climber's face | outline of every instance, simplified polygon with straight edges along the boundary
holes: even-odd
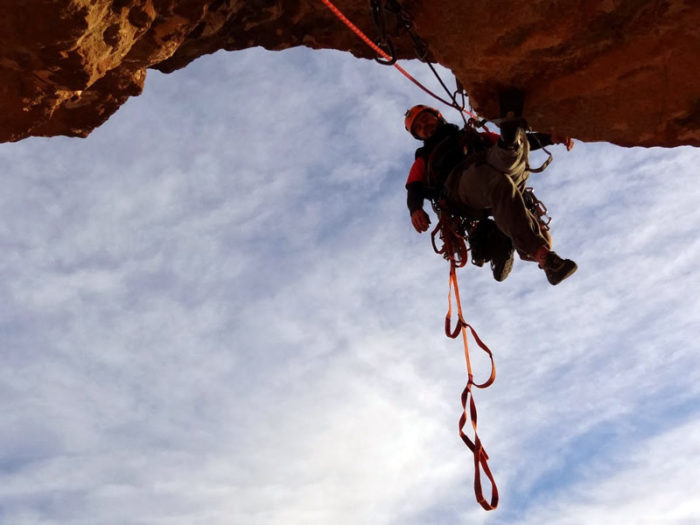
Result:
[[[412,126],[412,131],[414,135],[423,140],[426,140],[433,136],[437,130],[439,125],[439,120],[437,116],[430,111],[422,111],[416,118]]]

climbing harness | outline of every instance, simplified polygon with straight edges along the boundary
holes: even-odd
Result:
[[[459,435],[474,456],[474,489],[477,502],[486,510],[496,509],[499,499],[498,490],[488,463],[489,458],[477,433],[477,412],[472,388],[488,388],[494,382],[496,375],[495,365],[492,352],[481,340],[473,327],[464,319],[456,273],[456,269],[465,266],[468,261],[468,250],[463,222],[460,218],[450,215],[446,209],[440,210],[438,223],[431,233],[431,239],[435,252],[443,256],[450,263],[448,305],[448,310],[445,320],[445,335],[454,339],[462,334],[468,378],[467,383],[461,395],[462,411],[459,421]],[[467,329],[468,328],[477,344],[488,356],[491,362],[491,372],[489,378],[482,383],[475,383],[470,359]],[[491,487],[491,496],[490,501],[485,500],[481,478],[482,471],[489,480]],[[458,318],[455,328],[451,329],[452,305],[452,293],[453,289],[457,308]],[[463,431],[468,419],[473,430],[473,440]],[[438,235],[442,243],[442,247],[437,246],[436,239]]]

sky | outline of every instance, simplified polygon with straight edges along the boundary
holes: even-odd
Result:
[[[278,53],[256,49],[206,56],[170,76],[149,70],[143,95],[131,99],[89,138],[35,138],[0,146],[0,295],[0,524],[378,524],[688,524],[700,522],[700,278],[694,264],[700,259],[700,192],[697,187],[698,148],[627,148],[577,141],[571,153],[555,145],[553,165],[529,180],[550,210],[555,250],[579,263],[578,273],[554,288],[535,264],[517,260],[511,276],[498,284],[487,269],[468,266],[458,271],[465,316],[496,355],[497,379],[489,389],[475,391],[480,435],[501,494],[499,509],[485,513],[473,496],[473,459],[456,432],[466,371],[461,342],[444,337],[449,266],[410,225],[403,186],[418,143],[402,129],[405,109],[431,100],[393,69],[339,52],[296,48]],[[488,364],[471,344],[477,382],[488,375]],[[424,65],[408,61],[404,66],[438,90]],[[459,114],[443,106],[445,117],[458,124]]]

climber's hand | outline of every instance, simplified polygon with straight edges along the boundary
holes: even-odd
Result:
[[[430,219],[427,213],[422,209],[416,209],[411,215],[411,221],[413,226],[417,232],[421,233],[427,231],[430,224]]]
[[[552,136],[552,142],[555,144],[562,144],[566,146],[567,151],[571,151],[571,150],[574,146],[574,142],[572,138],[570,137],[556,136]]]

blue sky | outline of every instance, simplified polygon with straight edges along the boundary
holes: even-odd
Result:
[[[498,377],[491,389],[476,392],[480,429],[501,494],[500,509],[487,514],[473,501],[471,458],[456,432],[466,374],[461,344],[444,337],[442,326],[447,304],[448,266],[410,226],[403,187],[416,143],[403,129],[403,113],[411,104],[431,102],[395,71],[339,52],[296,49],[276,53],[253,49],[204,57],[171,76],[149,71],[145,90],[87,139],[37,138],[0,146],[3,188],[0,198],[0,360],[0,524],[186,524],[365,523],[378,524],[693,523],[699,521],[700,401],[700,279],[695,267],[700,254],[696,148],[626,148],[577,142],[571,153],[555,146],[553,166],[530,180],[552,214],[555,249],[579,263],[577,274],[552,288],[536,265],[519,261],[505,283],[494,282],[486,268],[466,267],[459,275],[466,316],[495,353]],[[412,72],[431,82],[421,63],[407,63]],[[477,375],[487,367],[476,357]]]

